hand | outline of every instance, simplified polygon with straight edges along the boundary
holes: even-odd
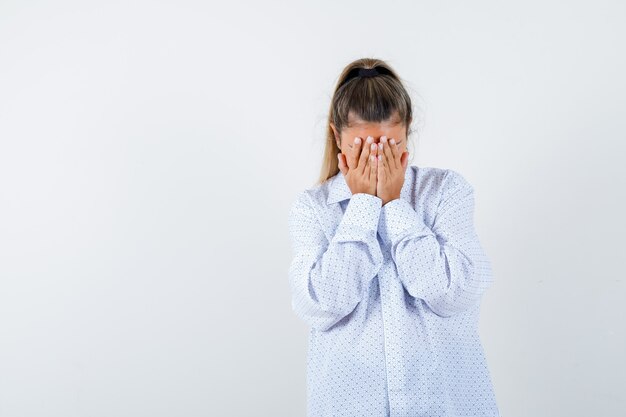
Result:
[[[408,151],[400,153],[399,148],[392,137],[389,142],[386,136],[382,136],[380,141],[377,162],[378,167],[377,174],[377,178],[376,195],[383,200],[382,205],[392,200],[400,198],[401,190],[404,183],[405,172],[408,165]]]
[[[366,193],[376,196],[377,182],[377,171],[378,165],[376,159],[378,147],[373,141],[372,137],[368,136],[367,141],[361,145],[363,140],[357,136],[353,145],[347,155],[340,153],[338,155],[338,161],[339,168],[346,181],[353,195],[357,193]]]

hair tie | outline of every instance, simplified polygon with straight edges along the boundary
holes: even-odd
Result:
[[[388,69],[384,67],[379,66],[374,68],[364,68],[358,67],[351,70],[345,78],[342,84],[337,87],[339,88],[344,85],[349,81],[354,78],[360,77],[361,78],[369,78],[374,77],[385,74],[393,77],[393,75]]]
[[[369,77],[374,77],[380,74],[376,68],[359,68],[358,75],[359,76],[364,78]]]

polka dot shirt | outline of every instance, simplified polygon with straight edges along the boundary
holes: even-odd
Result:
[[[478,325],[481,296],[493,281],[490,262],[481,246],[473,224],[474,199],[473,188],[462,175],[451,169],[408,166],[400,198],[383,205],[379,197],[363,193],[352,194],[341,172],[324,182],[297,194],[289,213],[289,229],[294,255],[288,271],[292,307],[296,315],[309,326],[307,377],[307,417],[385,417],[437,417],[500,416],[478,332]]]

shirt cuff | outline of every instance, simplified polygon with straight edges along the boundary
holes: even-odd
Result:
[[[409,234],[414,237],[433,235],[433,233],[430,229],[419,216],[409,202],[401,198],[392,200],[383,206],[382,205],[378,232],[384,242],[394,244],[401,240]]]
[[[374,238],[378,227],[382,204],[382,199],[376,196],[365,193],[357,193],[352,195],[336,233],[336,238],[342,240],[364,240],[364,233],[368,234],[373,232]]]

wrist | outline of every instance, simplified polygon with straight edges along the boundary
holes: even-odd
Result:
[[[383,206],[388,203],[397,199],[399,199],[401,198],[400,195],[396,195],[398,196],[387,198],[382,198],[383,202],[382,203]]]

